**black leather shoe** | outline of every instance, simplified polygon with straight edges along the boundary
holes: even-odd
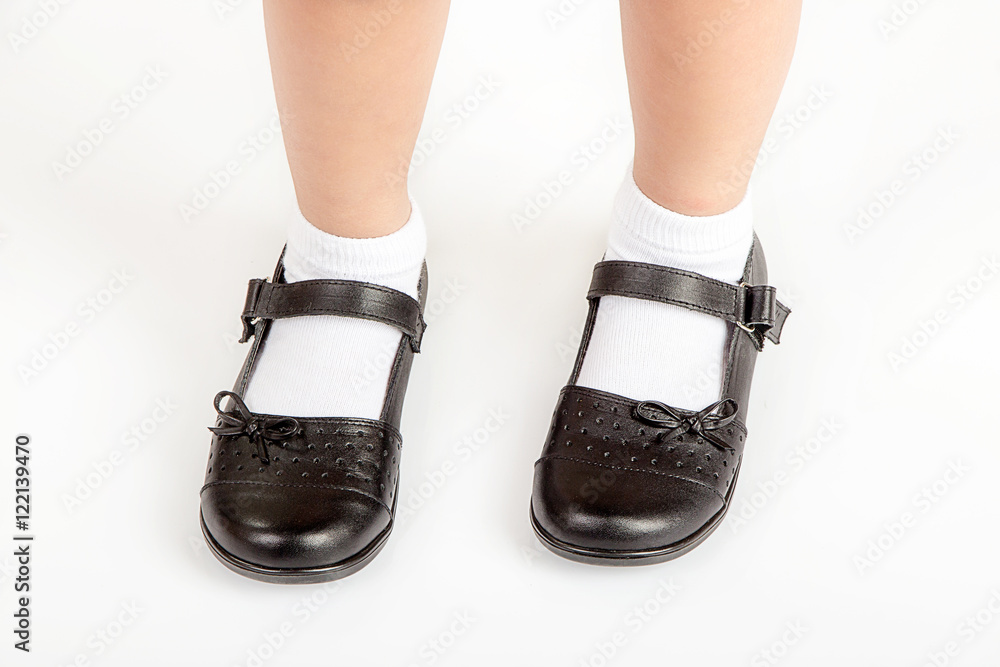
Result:
[[[647,564],[674,559],[698,545],[720,524],[730,504],[746,439],[746,412],[755,359],[767,339],[777,343],[789,309],[777,301],[774,288],[767,286],[766,263],[756,235],[738,287],[690,272],[637,262],[603,261],[596,265],[588,297],[590,306],[582,340],[568,385],[561,390],[541,458],[536,462],[531,503],[531,524],[543,544],[555,553],[573,560],[612,565]],[[641,401],[576,385],[602,296],[610,295],[646,299],[677,305],[713,315],[732,323],[721,400],[698,411],[683,410],[649,400]]]
[[[221,391],[214,399],[219,416],[214,427],[205,483],[201,491],[201,527],[207,542],[215,556],[234,572],[262,581],[289,583],[316,583],[345,577],[368,564],[383,547],[392,528],[398,492],[398,474],[402,441],[398,426],[412,360],[419,347],[425,326],[422,313],[426,297],[426,264],[418,285],[418,301],[401,292],[368,283],[338,280],[313,280],[286,284],[280,257],[271,281],[251,279],[242,319],[244,327],[242,342],[254,339],[233,391]],[[389,379],[382,413],[379,420],[337,417],[307,418],[252,413],[243,402],[243,395],[273,319],[317,315],[342,315],[384,322],[403,332]]]

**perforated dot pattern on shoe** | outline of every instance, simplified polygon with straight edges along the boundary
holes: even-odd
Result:
[[[264,463],[259,454],[259,445],[244,434],[236,436],[213,436],[206,476],[206,484],[217,482],[271,482],[289,485],[323,486],[352,488],[379,499],[390,508],[394,498],[401,448],[401,438],[397,430],[382,422],[339,418],[320,419],[296,418],[302,428],[299,433],[279,442],[266,442],[269,462]],[[248,461],[251,465],[240,465]]]
[[[682,478],[713,488],[722,496],[726,495],[733,482],[741,456],[746,432],[741,422],[734,422],[724,429],[713,430],[710,434],[733,448],[733,453],[719,448],[705,438],[693,433],[679,433],[667,442],[660,442],[660,436],[668,430],[639,420],[634,415],[635,401],[583,387],[571,386],[564,389],[553,415],[550,430],[542,456],[566,457],[590,462],[596,465],[650,472]],[[573,434],[572,439],[554,437],[559,433]],[[692,411],[677,410],[682,414],[693,414]]]

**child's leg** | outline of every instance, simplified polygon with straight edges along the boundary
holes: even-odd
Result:
[[[617,196],[606,259],[653,263],[696,272],[720,280],[738,284],[753,237],[751,202],[746,192],[749,175],[740,169],[757,155],[789,66],[797,31],[801,0],[758,2],[742,0],[621,0],[623,39],[636,138],[634,165]],[[654,399],[681,408],[700,409],[720,398],[721,368],[728,324],[717,318],[668,304],[612,296],[604,298],[577,383],[640,400]]]
[[[634,174],[639,189],[659,205],[688,216],[707,216],[730,210],[741,202],[750,174],[733,181],[733,170],[756,158],[790,65],[798,28],[801,0],[771,0],[762,3],[749,0],[621,0],[623,38],[636,140]]]
[[[285,280],[338,279],[375,283],[415,296],[427,241],[420,212],[408,195],[406,173],[423,115],[447,19],[449,0],[391,3],[384,0],[264,0],[265,21],[275,89],[287,153],[300,211],[290,222],[285,260]],[[255,412],[294,416],[379,418],[393,359],[402,334],[386,324],[347,317],[315,316],[274,321],[246,392],[246,404]],[[355,41],[368,25],[380,26],[376,35]]]
[[[300,210],[311,223],[328,233],[355,238],[382,236],[397,230],[405,223],[410,212],[404,165],[409,163],[422,119],[445,27],[450,0],[390,3],[385,0],[264,0],[265,21],[274,85],[288,157]],[[370,23],[381,27],[367,45],[355,36]],[[399,12],[393,15],[386,6],[398,7]],[[385,26],[375,17],[380,12]]]

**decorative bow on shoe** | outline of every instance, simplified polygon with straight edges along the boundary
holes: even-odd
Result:
[[[236,436],[245,435],[257,446],[259,458],[263,464],[270,464],[266,445],[267,441],[278,441],[296,434],[302,428],[297,420],[290,417],[265,417],[252,413],[238,394],[230,391],[221,391],[215,396],[214,405],[224,425],[208,428],[215,434],[221,436]],[[221,407],[221,402],[226,397],[230,398],[239,414],[225,412]]]
[[[698,412],[687,415],[679,414],[675,409],[656,401],[643,401],[636,406],[634,411],[636,418],[642,421],[668,430],[661,431],[656,438],[658,442],[668,441],[680,433],[690,433],[703,438],[719,448],[732,452],[734,448],[710,432],[725,427],[732,423],[738,411],[738,404],[734,399],[728,398],[719,401]]]

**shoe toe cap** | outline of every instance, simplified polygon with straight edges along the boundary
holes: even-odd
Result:
[[[364,494],[345,489],[252,484],[215,484],[202,491],[201,511],[205,527],[210,536],[225,552],[249,564],[276,569],[302,569],[332,566],[352,558],[374,543],[390,524],[390,514],[382,503]]]
[[[707,525],[724,508],[724,502],[715,490],[679,476],[598,466],[587,462],[556,458],[544,458],[536,466],[532,497],[532,514],[537,525],[552,538],[572,548],[601,551],[636,552],[664,549],[681,542]]]

